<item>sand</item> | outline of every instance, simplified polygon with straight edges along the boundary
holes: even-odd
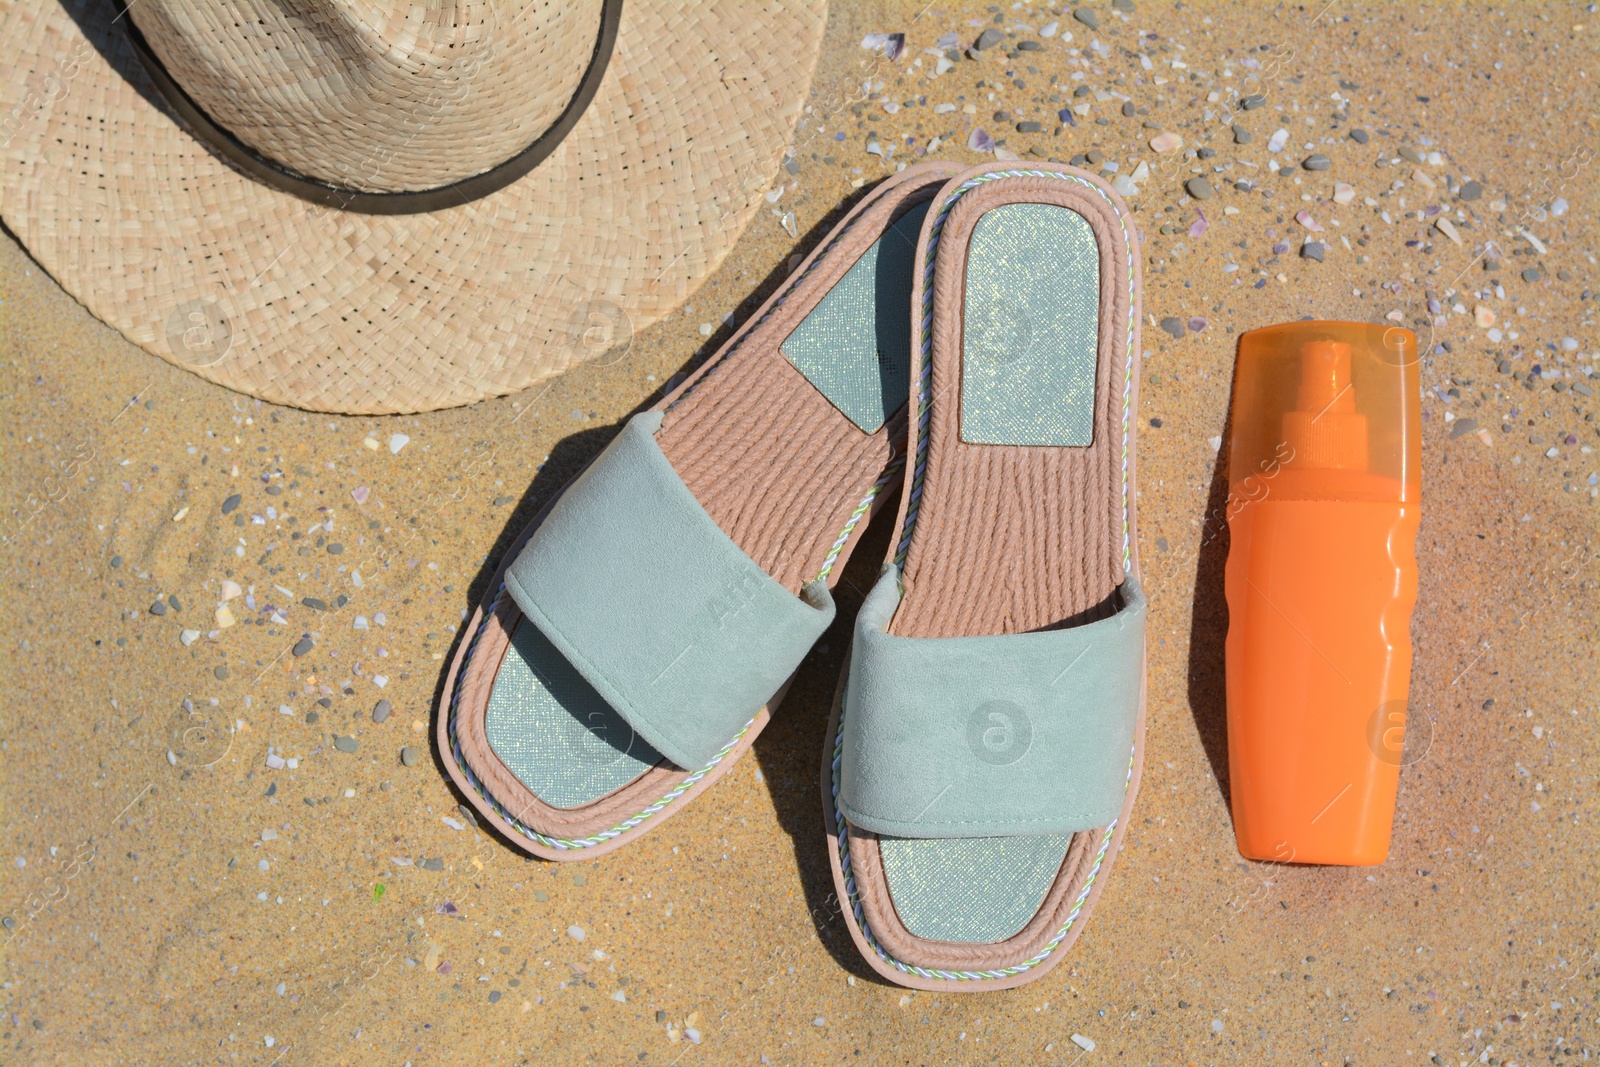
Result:
[[[7,237],[0,244],[4,686],[0,1062],[22,1064],[1445,1063],[1587,1062],[1600,1042],[1596,940],[1596,401],[1595,88],[1600,17],[1580,5],[1202,6],[1138,1],[1129,19],[1095,3],[1098,31],[1035,5],[1005,6],[1000,24],[1043,46],[1009,61],[998,47],[932,78],[934,41],[953,30],[965,48],[994,17],[984,5],[837,5],[792,176],[689,306],[562,378],[529,393],[420,417],[340,418],[260,405],[158,360],[92,319]],[[1132,827],[1099,906],[1068,961],[1043,980],[1013,992],[961,997],[885,986],[857,958],[832,897],[816,782],[825,715],[874,550],[862,551],[836,626],[808,659],[753,755],[685,813],[627,850],[581,866],[531,862],[466,819],[431,747],[433,704],[447,654],[501,547],[561,482],[773,285],[850,197],[941,134],[940,156],[978,162],[967,141],[979,125],[1012,152],[1065,159],[1097,148],[1125,174],[1142,159],[1154,170],[1131,199],[1145,242],[1145,349],[1140,435],[1140,547],[1151,608],[1147,764]],[[1276,867],[1242,861],[1232,843],[1222,722],[1223,532],[1206,520],[1226,496],[1216,464],[1238,331],[1303,316],[1381,321],[1392,312],[1423,341],[1424,497],[1409,747],[1389,861],[1370,869]],[[1216,157],[1175,162],[1146,143],[1165,130]],[[1237,114],[1252,143],[1235,146],[1221,106],[1252,92],[1265,104]],[[858,47],[864,33],[909,32],[898,62]],[[1198,166],[1218,192],[1203,202],[1183,197]],[[225,580],[255,592],[226,600],[236,624],[218,625]],[[1417,212],[1441,204],[1461,243]],[[1323,263],[1299,255],[1306,237],[1327,242]],[[1330,157],[1329,171],[1294,169],[1313,150]],[[1276,156],[1267,141],[1280,126],[1294,137]],[[1063,129],[1057,110],[1087,104]],[[1492,238],[1498,270],[1477,256]]]

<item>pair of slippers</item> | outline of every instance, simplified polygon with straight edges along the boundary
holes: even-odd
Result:
[[[1017,986],[1050,970],[1079,934],[1125,832],[1143,761],[1145,601],[1138,582],[1133,487],[1139,291],[1137,239],[1120,199],[1096,177],[1064,165],[961,167],[932,162],[909,167],[870,192],[720,351],[652,409],[638,415],[535,519],[506,557],[462,637],[443,690],[437,737],[449,771],[474,806],[512,842],[546,860],[589,860],[633,841],[691,802],[747,751],[783,695],[794,669],[835,616],[831,590],[870,518],[901,489],[890,558],[859,612],[822,759],[822,800],[829,853],[845,921],[864,958],[888,980],[921,989],[975,991]]]

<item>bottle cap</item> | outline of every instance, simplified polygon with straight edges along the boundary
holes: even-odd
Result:
[[[1402,328],[1359,323],[1303,321],[1251,330],[1241,336],[1234,389],[1230,481],[1233,486],[1260,484],[1265,492],[1304,498],[1417,501],[1421,443],[1418,431],[1419,385],[1415,334]],[[1273,486],[1281,471],[1293,473]]]

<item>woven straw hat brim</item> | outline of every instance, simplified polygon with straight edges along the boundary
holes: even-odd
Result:
[[[212,381],[268,401],[319,411],[378,414],[431,410],[525,389],[624,339],[678,306],[726,256],[777,174],[811,82],[826,20],[825,0],[756,5],[733,0],[679,4],[628,0],[606,75],[590,107],[554,153],[524,178],[480,200],[425,215],[373,216],[322,208],[241,175],[200,144],[160,104],[120,27],[106,25],[107,4],[23,0],[4,13],[0,45],[6,68],[26,74],[0,83],[0,134],[5,160],[0,215],[40,264],[95,315],[147,350]]]

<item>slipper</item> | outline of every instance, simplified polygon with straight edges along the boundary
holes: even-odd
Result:
[[[1135,554],[1133,420],[1139,351],[1137,239],[1123,203],[1102,181],[1073,167],[1010,164],[965,170],[941,190],[925,220],[917,252],[912,356],[917,402],[910,489],[902,499],[893,555],[860,611],[824,751],[822,791],[833,874],[852,937],[869,964],[894,983],[927,990],[980,991],[1013,987],[1039,977],[1060,961],[1081,930],[1124,834],[1138,785],[1144,730],[1144,601]]]
[[[718,352],[652,409],[632,417],[613,441],[537,515],[505,557],[463,633],[443,687],[436,733],[445,766],[472,805],[517,846],[548,860],[599,857],[661,824],[728,770],[762,730],[800,660],[833,619],[831,588],[872,513],[903,468],[908,383],[911,270],[916,237],[931,198],[955,167],[921,163],[871,190]]]

